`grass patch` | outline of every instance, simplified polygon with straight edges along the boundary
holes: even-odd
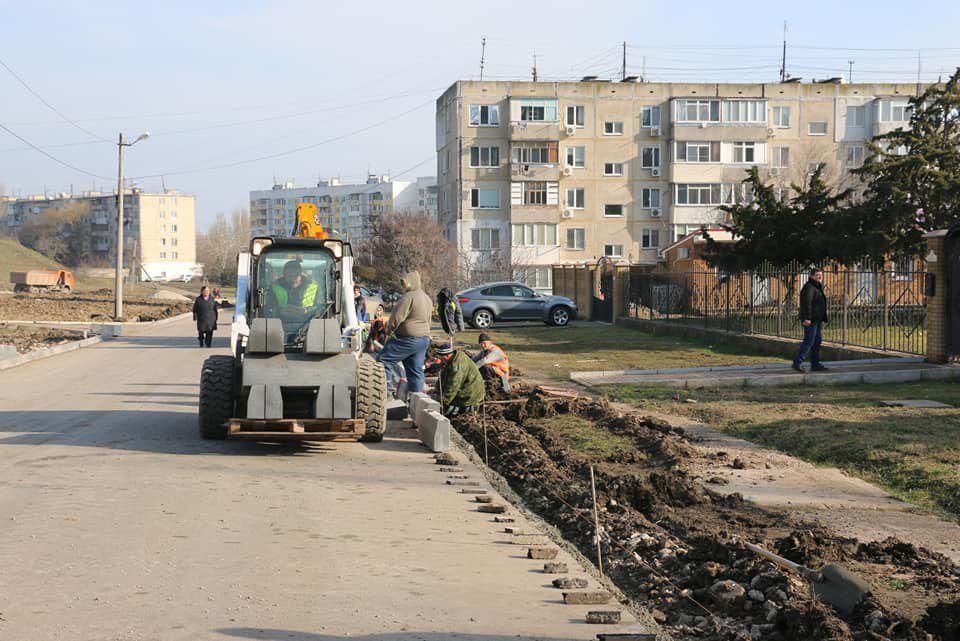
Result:
[[[771,362],[783,362],[783,359],[712,343],[674,337],[654,335],[633,327],[587,323],[578,323],[563,328],[535,325],[516,327],[495,327],[489,332],[493,340],[505,350],[512,364],[524,371],[541,378],[567,381],[572,371],[584,371],[738,365],[744,365]],[[458,341],[473,349],[476,345],[478,331],[469,330],[458,335]]]
[[[627,437],[614,434],[590,421],[575,415],[567,414],[563,414],[552,417],[527,422],[548,431],[560,438],[574,451],[589,456],[603,459],[633,451],[635,447],[632,440]]]
[[[909,399],[932,399],[956,406],[960,405],[960,384],[947,381],[924,381],[891,385],[845,385],[818,387],[727,388],[684,390],[683,395],[697,400],[697,404],[679,403],[672,399],[677,390],[665,387],[605,386],[601,390],[613,398],[630,403],[641,409],[695,418],[712,427],[785,452],[815,464],[834,466],[882,487],[895,496],[926,509],[960,521],[960,409],[887,408],[879,405],[882,400]]]

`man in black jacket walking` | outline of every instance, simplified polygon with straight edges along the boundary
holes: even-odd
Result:
[[[210,288],[203,285],[200,295],[195,299],[193,307],[193,318],[197,324],[199,347],[210,347],[212,343],[212,335],[217,326],[218,314],[216,301],[210,294]]]
[[[827,371],[820,361],[820,350],[822,339],[822,327],[827,321],[827,300],[823,290],[823,272],[819,269],[813,269],[810,274],[809,279],[801,290],[799,312],[804,334],[802,341],[792,365],[793,369],[799,372],[804,372],[802,364],[809,354],[811,362],[811,371]]]

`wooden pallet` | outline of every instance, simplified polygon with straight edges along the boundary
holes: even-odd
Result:
[[[237,419],[227,421],[228,438],[265,440],[357,441],[365,434],[365,425],[362,419]]]

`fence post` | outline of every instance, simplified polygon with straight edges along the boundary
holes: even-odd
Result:
[[[779,295],[776,299],[781,303],[777,305],[776,334],[777,337],[782,337],[782,324],[784,307],[785,307],[787,303],[783,292],[785,283],[782,281],[786,278],[786,274],[781,274],[778,279],[777,284]]]
[[[884,266],[881,270],[882,294],[883,294],[882,305],[883,323],[882,344],[882,348],[885,352],[888,348],[889,307],[888,298],[888,273]]]
[[[841,345],[846,346],[846,339],[848,322],[849,302],[849,297],[850,279],[851,273],[849,269],[845,267],[843,282],[842,307],[841,332]]]
[[[749,307],[749,334],[755,334],[754,313],[755,296],[754,291],[754,272],[747,272],[749,283],[748,291],[749,299],[748,303]]]
[[[727,275],[725,282],[725,330],[729,332],[730,330],[730,284],[731,276]]]

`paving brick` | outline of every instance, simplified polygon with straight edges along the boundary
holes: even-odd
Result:
[[[488,504],[493,502],[493,497],[488,495],[479,495],[474,497],[475,502],[480,503]]]
[[[480,495],[487,494],[487,491],[482,489],[462,488],[459,493],[463,494]]]
[[[558,553],[558,548],[538,547],[529,547],[527,553],[527,558],[531,559],[550,560],[555,559]]]
[[[458,480],[462,480],[469,479],[469,475],[463,474],[452,474],[447,477],[450,479]]]
[[[654,633],[642,633],[628,632],[626,633],[602,633],[597,635],[597,641],[655,641],[658,636]]]
[[[502,514],[507,511],[507,507],[504,505],[497,505],[492,504],[488,505],[478,505],[478,511],[485,513]]]
[[[451,467],[442,467],[438,469],[441,472],[464,472],[463,468]]]
[[[417,421],[417,428],[419,437],[422,443],[434,452],[447,452],[450,448],[450,432],[451,428],[449,420],[438,412],[430,410],[423,413],[421,419]],[[457,459],[453,459],[450,465],[458,465]]]
[[[621,621],[621,612],[617,610],[609,611],[589,611],[586,615],[586,622],[590,624],[619,624]],[[613,638],[608,635],[598,635],[598,639],[603,638],[608,639]],[[648,636],[644,636],[644,639],[652,639]],[[621,638],[619,636],[615,638]]]
[[[448,454],[438,455],[435,459],[435,463],[439,465],[446,466],[454,466],[459,465],[458,459],[452,455]],[[441,468],[442,471],[445,468]]]
[[[565,604],[574,604],[578,605],[587,604],[604,604],[609,602],[611,595],[608,593],[600,591],[588,591],[584,592],[564,592],[563,596]]]
[[[467,481],[449,480],[449,478],[446,482],[447,485],[458,486],[477,487],[481,484],[477,481]]]
[[[512,523],[516,520],[512,517],[494,517],[493,521],[496,523]]]
[[[564,574],[568,572],[568,567],[566,563],[560,562],[554,562],[550,563],[545,563],[543,568],[543,572],[547,574]]]
[[[513,526],[509,526],[504,528],[504,532],[508,534],[518,535],[527,534],[533,534],[533,532],[529,532],[520,527]]]
[[[550,542],[549,538],[541,534],[530,534],[528,535],[515,535],[513,539],[511,539],[511,543],[515,545],[540,546],[548,545]]]
[[[580,577],[563,577],[552,580],[552,584],[555,588],[567,590],[574,589],[582,589],[587,587],[588,583],[587,579]]]

